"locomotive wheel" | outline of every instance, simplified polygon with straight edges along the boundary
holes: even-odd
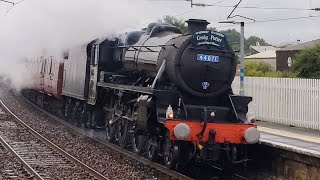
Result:
[[[95,128],[95,124],[94,121],[96,117],[96,113],[93,111],[88,111],[87,114],[87,118],[86,127],[90,129],[91,129]]]
[[[70,111],[69,113],[69,107],[68,106],[70,105],[66,105],[64,111],[64,116],[66,121],[69,122],[70,114],[69,116]]]
[[[159,149],[158,150],[159,144],[158,146],[156,138],[155,136],[151,136],[148,138],[146,150],[147,152],[147,158],[152,161],[157,161],[159,157],[158,155]]]
[[[92,129],[91,125],[92,117],[93,115],[91,111],[87,111],[87,117],[86,115],[87,118],[86,123],[86,127],[90,129],[91,127]]]
[[[145,144],[145,138],[146,140],[145,136],[137,133],[135,133],[132,138],[132,144],[133,152],[137,154],[142,154],[143,152],[143,148]]]
[[[166,136],[164,146],[164,153],[163,157],[164,165],[169,168],[171,169],[175,169],[177,164],[179,152],[180,150],[179,146],[174,145],[172,141],[170,139],[170,135],[168,131],[166,134]]]
[[[111,127],[113,132],[114,132],[113,135],[114,133],[114,138],[116,142],[119,142],[119,135],[121,135],[121,133],[119,133],[120,120],[121,122],[122,120],[122,118],[118,119],[118,117],[118,115],[117,117],[114,113],[112,116],[112,120],[119,119],[117,121],[113,122],[113,124],[109,127]]]
[[[77,118],[76,111],[74,108],[71,114],[71,122],[76,124],[77,127]]]
[[[97,107],[96,107],[89,113],[88,120],[88,124],[89,128],[95,129],[97,128],[97,124],[99,120],[103,118],[103,111],[101,110]]]
[[[67,99],[64,105],[64,114],[65,120],[69,122],[71,108],[70,110],[71,103],[71,100],[69,99]]]
[[[96,119],[98,118],[97,115],[98,117],[96,110],[93,110],[91,114],[91,118],[90,125],[89,127],[93,129],[97,128],[96,127]]]
[[[115,122],[114,124],[115,128],[114,126],[115,129],[115,133],[114,137],[116,142],[120,141],[119,140],[119,138],[118,134],[119,136],[118,131],[118,122]]]
[[[107,117],[106,115],[106,137],[107,141],[111,142],[112,141],[114,140],[115,134],[115,128],[114,124],[112,125],[111,126],[109,122],[110,120],[111,118],[112,120],[112,114],[110,113],[109,112]]]
[[[107,122],[106,127],[106,137],[107,141],[112,142],[110,141],[114,140],[114,127],[110,127],[112,126],[108,123],[110,122]]]
[[[120,146],[121,147],[125,147],[127,143],[128,137],[129,123],[126,119],[122,118],[119,121],[117,131],[118,142]]]
[[[88,110],[85,112],[84,125],[85,128],[89,128],[90,118],[91,120],[91,114],[89,110]]]
[[[82,125],[82,110],[80,105],[79,102],[78,102],[75,107],[74,111],[73,112],[73,118],[75,122],[77,127],[81,127]]]

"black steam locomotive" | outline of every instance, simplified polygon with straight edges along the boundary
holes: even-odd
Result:
[[[167,167],[174,168],[178,165],[197,160],[203,160],[216,163],[229,164],[247,162],[246,153],[243,148],[249,144],[257,143],[260,135],[256,127],[246,116],[251,97],[234,95],[231,86],[236,70],[236,61],[234,53],[223,34],[207,30],[208,21],[204,20],[190,19],[188,23],[188,32],[184,34],[176,27],[168,24],[158,23],[151,23],[144,29],[123,34],[116,38],[106,38],[96,39],[89,43],[78,47],[71,48],[62,55],[44,55],[27,59],[27,65],[30,72],[34,77],[33,88],[29,89],[27,94],[40,106],[58,113],[67,119],[71,119],[82,125],[94,128],[105,128],[106,139],[124,147],[131,145],[134,152],[143,155],[152,160],[161,160]]]

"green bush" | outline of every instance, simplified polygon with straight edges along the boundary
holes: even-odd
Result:
[[[296,78],[297,76],[297,74],[293,72],[287,71],[283,71],[285,72],[281,72],[281,77],[284,78]]]
[[[268,64],[263,62],[251,61],[250,60],[245,62],[245,67],[244,65],[245,71],[245,76],[254,77],[271,77],[288,78],[292,78],[296,77],[295,73],[291,72],[282,72],[276,71]]]
[[[245,72],[245,76],[249,76],[264,77],[267,72],[272,72],[272,67],[268,64],[263,62],[251,61],[246,61],[244,66]]]
[[[319,79],[320,77],[320,43],[313,48],[308,48],[301,51],[293,58],[292,70],[296,73],[298,77],[305,78],[312,78]]]

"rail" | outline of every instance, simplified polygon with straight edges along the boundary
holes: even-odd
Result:
[[[2,100],[0,100],[0,105],[8,112],[24,127],[33,135],[52,148],[62,155],[70,161],[78,165],[83,169],[96,178],[100,180],[107,179],[106,177],[105,177],[101,174],[83,163],[68,153],[63,150],[59,147],[54,144],[44,137],[34,130],[29,126],[25,123],[18,117],[6,106]],[[22,160],[21,156],[16,158],[20,161],[20,160]],[[36,174],[37,179],[42,179],[38,174],[38,178]],[[32,167],[29,167],[30,170],[32,173],[32,169],[30,169]],[[15,151],[11,148],[11,150],[9,149],[10,151]],[[17,155],[16,153],[15,157]],[[27,162],[22,162],[25,163]]]
[[[0,142],[2,145],[3,146],[15,157],[28,172],[34,176],[34,178],[39,179],[37,180],[41,180],[43,179],[28,163],[23,160],[23,157],[22,159],[16,151],[14,151],[14,149],[3,139],[4,138],[0,136]]]

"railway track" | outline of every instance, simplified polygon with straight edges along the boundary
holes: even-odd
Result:
[[[0,159],[1,163],[0,172],[0,179],[32,179],[32,177],[33,175],[28,172],[19,161],[18,162],[10,151],[1,143],[0,146]]]
[[[20,119],[0,100],[0,138],[2,149],[6,154],[10,153],[9,157],[13,157],[20,163],[14,162],[14,164],[16,169],[14,169],[15,173],[7,173],[13,177],[19,177],[35,179],[76,179],[108,179],[102,175],[69,154],[42,136],[26,124]]]
[[[116,145],[111,143],[100,137],[97,137],[89,133],[84,130],[69,123],[50,113],[43,109],[39,107],[29,100],[22,95],[21,95],[26,102],[41,112],[53,119],[62,124],[68,128],[88,137],[93,140],[110,148],[124,155],[151,167],[168,175],[176,179],[183,180],[191,180],[192,178],[178,172],[170,169],[166,167],[142,157],[131,152]]]

